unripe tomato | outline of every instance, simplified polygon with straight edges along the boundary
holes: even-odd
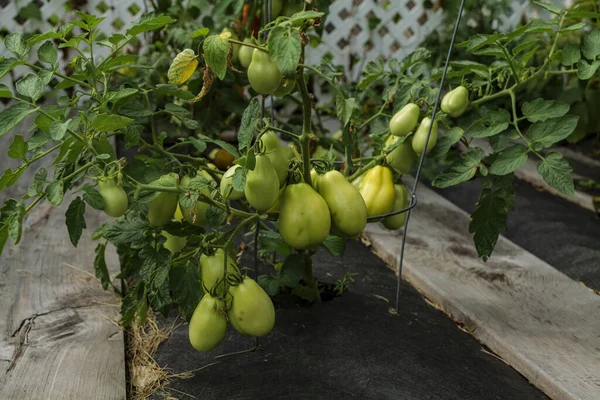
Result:
[[[425,146],[430,127],[432,123],[430,117],[424,117],[419,126],[412,139],[412,148],[418,155],[422,154],[422,153],[425,148]],[[438,125],[437,121],[434,121],[426,151],[425,152],[426,154],[430,152],[435,146],[437,142],[438,136]]]
[[[286,0],[284,4],[283,5],[280,15],[290,17],[294,14],[303,11],[304,1],[294,0]]]
[[[396,113],[391,119],[389,123],[389,128],[393,136],[405,136],[414,131],[414,130],[417,125],[420,113],[420,109],[417,105],[413,103],[409,103]]]
[[[240,65],[246,70],[249,66],[251,62],[252,58],[252,53],[254,49],[253,47],[247,46],[240,46],[239,52],[238,55]],[[250,38],[246,38],[243,42],[253,44],[252,40]]]
[[[189,223],[198,226],[204,227],[206,224],[206,213],[210,204],[197,200],[195,204],[190,207],[185,207],[179,203],[184,219]],[[189,176],[185,176],[181,181],[181,187],[185,189],[189,189],[189,183],[193,178]],[[205,178],[210,182],[215,180],[205,171],[199,171],[199,174]],[[210,192],[209,188],[203,188],[199,192],[206,196],[210,196]]]
[[[394,184],[395,194],[395,199],[393,208],[390,212],[398,211],[404,209],[408,206],[408,192],[406,186],[403,184]],[[391,216],[383,219],[383,223],[386,228],[393,230],[403,227],[406,219],[406,212]]]
[[[310,172],[311,180],[311,185],[315,191],[318,191],[318,187],[319,175],[313,167]]]
[[[469,103],[469,94],[467,89],[464,86],[460,86],[445,94],[441,102],[441,107],[442,111],[453,117],[459,117],[465,112],[468,107]]]
[[[185,246],[187,242],[187,238],[183,237],[175,236],[170,234],[166,231],[162,230],[161,234],[167,239],[163,245],[163,247],[170,251],[173,255],[174,254],[182,250]]]
[[[268,53],[258,49],[254,49],[252,55],[252,60],[248,68],[248,79],[251,86],[257,93],[265,95],[273,93],[279,86],[282,79],[282,75],[278,68],[277,63],[273,61]]]
[[[275,17],[279,16],[283,6],[283,1],[285,0],[271,0],[271,11],[272,11],[271,15],[272,19],[277,18]]]
[[[364,173],[353,180],[352,180],[351,184],[360,191],[360,189],[364,180],[366,173]]]
[[[367,222],[367,209],[364,201],[358,189],[348,182],[341,172],[335,170],[331,170],[320,177],[318,187],[318,191],[327,204],[331,214],[331,223],[337,234],[344,237],[353,237],[363,232]]]
[[[278,197],[276,201],[271,208],[267,210],[267,213],[276,212],[280,211],[282,198],[283,198],[283,194],[285,190],[286,187],[285,184],[284,185],[279,191]]]
[[[279,181],[279,186],[283,187],[288,174],[288,166],[289,162],[287,158],[283,147],[280,141],[274,132],[268,131],[262,135],[260,139],[265,149],[265,154],[271,163],[271,165],[277,173]]]
[[[239,57],[239,53],[241,45],[237,44],[232,44],[232,60],[231,58],[232,63],[236,63],[238,61]],[[225,27],[222,32],[227,32],[231,33],[231,34],[230,38],[239,41],[239,36],[233,31],[229,28]]]
[[[309,185],[305,183],[300,183],[287,186],[283,196],[281,209],[278,221],[278,228],[283,239],[292,247],[298,249],[303,249],[312,248],[320,244],[327,237],[331,227],[331,219],[329,209],[324,199]]]
[[[234,156],[226,150],[222,148],[214,149],[209,153],[209,157],[215,164],[208,164],[209,167],[216,167],[213,169],[219,169],[219,170],[228,168],[232,165],[235,160],[235,156]]]
[[[170,222],[174,215],[177,205],[178,193],[166,192],[161,192],[148,203],[148,221],[151,226],[162,226]],[[171,173],[172,174],[164,175],[157,180],[151,183],[151,185],[156,186],[168,187],[173,188],[177,187],[178,175]]]
[[[233,190],[233,176],[236,170],[242,166],[238,165],[234,165],[227,170],[221,179],[220,186],[220,190],[221,194],[224,198],[228,196],[229,200],[237,200],[243,198],[245,192],[241,191]]]
[[[395,195],[393,178],[391,169],[379,165],[372,168],[366,173],[360,189],[360,193],[364,199],[367,209],[367,213],[368,217],[389,213],[392,209],[394,205]]]
[[[258,212],[264,212],[271,208],[277,200],[279,192],[279,178],[268,157],[264,154],[256,155],[256,164],[254,170],[247,171],[246,182],[244,193],[247,200],[251,206],[255,208]]]
[[[273,96],[281,98],[282,97],[291,93],[295,88],[296,83],[295,79],[282,79],[277,89],[273,92]]]
[[[229,292],[233,299],[228,314],[228,318],[233,327],[242,334],[252,336],[264,336],[272,330],[275,322],[275,312],[273,304],[270,298],[264,290],[252,279],[246,276],[243,281],[237,286],[230,287]]]
[[[413,149],[410,140],[407,140],[401,144],[386,155],[385,159],[388,165],[400,174],[405,174],[410,171],[413,163],[417,156]],[[386,149],[393,145],[399,139],[397,136],[391,135],[385,143],[385,149]]]
[[[224,258],[225,254],[222,248],[216,249],[216,250],[214,255],[208,256],[204,254],[201,255],[199,264],[200,266],[200,273],[202,282],[206,289],[211,290],[218,281],[223,279],[224,269]],[[228,255],[227,260],[228,267],[226,272],[239,274],[240,272],[236,262],[234,258]],[[218,291],[222,293],[222,290]]]
[[[200,301],[193,314],[189,324],[189,340],[193,347],[198,351],[209,351],[215,348],[221,343],[225,336],[227,328],[227,320],[223,311],[224,307],[223,301],[213,297],[209,294],[205,294]]]
[[[108,180],[98,180],[99,191],[104,201],[104,206],[103,211],[109,216],[117,218],[123,215],[128,210],[128,197],[123,187],[118,185],[115,179]]]

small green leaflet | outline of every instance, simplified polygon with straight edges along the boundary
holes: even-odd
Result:
[[[567,138],[575,129],[577,125],[578,117],[576,116],[567,115],[560,117],[537,122],[532,125],[527,132],[527,136],[533,144],[537,143],[543,147],[549,147],[558,142]]]
[[[58,120],[52,122],[49,129],[50,135],[52,139],[58,141],[64,138],[65,135],[69,127],[70,121],[71,120],[62,121]]]
[[[596,60],[591,63],[584,59],[580,59],[577,64],[577,74],[579,79],[584,80],[590,79],[593,76],[600,65],[600,60]]]
[[[242,118],[240,127],[238,133],[239,150],[241,151],[250,146],[253,136],[255,130],[260,118],[260,103],[258,97],[253,97],[248,106],[244,111]]]
[[[279,279],[269,275],[259,275],[257,281],[257,282],[269,296],[275,296],[279,293],[280,289],[280,284]]]
[[[161,28],[169,24],[176,22],[176,20],[168,16],[162,15],[163,14],[157,15],[152,12],[148,14],[143,16],[138,24],[127,30],[127,35],[135,36],[141,33]]]
[[[48,41],[38,48],[37,54],[40,61],[53,65],[55,64],[58,58],[58,52],[51,41]]]
[[[65,214],[66,219],[66,223],[70,239],[73,244],[76,248],[83,231],[86,227],[84,216],[85,212],[85,203],[79,196],[71,202]]]
[[[469,232],[474,234],[473,239],[479,256],[485,261],[490,257],[500,234],[506,231],[506,225],[508,209],[506,202],[501,191],[493,191],[490,189],[483,189],[475,210],[471,216],[471,221],[469,225]]]
[[[21,58],[25,56],[29,50],[29,47],[27,43],[20,33],[13,32],[8,34],[4,39],[5,48]]]
[[[134,119],[118,115],[105,113],[97,115],[93,120],[91,126],[101,132],[109,132],[118,130],[122,129],[126,127],[134,121]]]
[[[505,175],[513,172],[525,164],[528,158],[527,154],[528,152],[528,147],[521,145],[513,145],[501,152],[495,159],[490,168],[490,173],[496,175]]]
[[[22,135],[15,135],[14,139],[9,148],[8,155],[10,158],[19,159],[23,159],[28,151],[28,146],[24,139]]]
[[[571,66],[579,61],[581,57],[580,49],[578,45],[571,43],[567,43],[563,49],[561,62],[563,66]]]
[[[272,60],[277,62],[280,72],[285,76],[292,76],[295,74],[300,58],[302,50],[299,31],[296,29],[292,29],[281,26],[275,26],[269,34],[267,45]]]
[[[336,110],[338,119],[342,122],[343,126],[346,126],[350,121],[353,111],[355,107],[355,99],[353,98],[346,99],[342,93],[338,92],[335,99],[336,101]]]
[[[466,130],[465,134],[474,138],[479,138],[493,136],[508,129],[510,118],[508,111],[501,109],[493,113],[488,112],[488,115],[476,121],[470,126]]]
[[[600,53],[600,30],[594,29],[585,35],[582,43],[581,50],[584,56],[589,60],[594,60]]]
[[[574,196],[574,185],[572,177],[572,169],[568,163],[559,152],[551,152],[546,155],[544,159],[539,161],[537,165],[537,170],[547,184],[562,193],[570,196]]]
[[[59,206],[62,202],[64,198],[64,185],[62,180],[52,181],[47,187],[46,190],[46,196],[49,202],[54,206]]]
[[[186,320],[190,320],[193,313],[203,294],[203,290],[200,281],[197,264],[190,261],[183,265],[173,265],[170,271],[169,280],[169,284],[174,298],[178,303],[180,311]]]
[[[481,164],[481,161],[484,156],[483,150],[479,148],[470,148],[462,154],[460,159],[456,160],[450,167],[443,171],[436,177],[432,183],[433,186],[443,188],[455,185],[470,180],[474,176]]]
[[[229,41],[220,37],[220,35],[210,35],[204,41],[203,46],[204,56],[207,64],[219,79],[223,80],[227,71],[227,60],[230,48]]]
[[[200,152],[202,152],[206,149],[207,145],[206,142],[200,139],[192,137],[190,137],[189,140],[192,145]]]
[[[335,257],[342,257],[345,251],[346,240],[341,237],[328,235],[321,245],[326,249],[327,249],[330,254]]]
[[[110,275],[106,263],[105,259],[105,255],[106,243],[99,243],[95,249],[96,257],[95,255],[94,266],[95,274],[98,279],[100,279],[103,289],[107,290],[110,284]]]
[[[0,82],[0,98],[11,98],[12,96],[12,92],[5,84],[1,84]]]
[[[131,220],[118,220],[106,228],[104,232],[104,237],[114,244],[130,244],[144,240],[145,231],[148,229],[148,222],[139,218],[135,218]]]
[[[525,102],[522,106],[522,114],[531,122],[544,121],[550,118],[560,117],[566,114],[569,110],[569,105],[555,100],[545,100],[541,98],[538,98],[530,102]]]
[[[540,1],[536,0],[532,0],[532,3],[546,10],[551,13],[556,15],[560,15],[561,14],[563,10],[560,8],[550,3]]]
[[[25,207],[22,202],[11,199],[7,199],[0,210],[0,230],[6,229],[7,237],[11,237],[14,243],[18,244],[22,235],[22,222],[25,215]],[[6,236],[4,239],[0,239],[0,251],[6,240]]]
[[[191,38],[203,37],[207,35],[210,31],[210,29],[206,27],[204,27],[202,28],[197,29],[191,34]]]
[[[98,210],[104,210],[104,200],[102,196],[98,190],[94,187],[89,184],[85,184],[82,188],[84,192],[83,196],[83,200],[87,203],[92,207]]]
[[[42,96],[43,92],[44,85],[41,79],[36,75],[31,73],[16,82],[16,88],[18,92],[24,96],[30,97],[34,103]]]
[[[244,168],[236,168],[233,175],[232,180],[232,184],[233,190],[241,192],[243,192],[245,188],[246,182],[246,172],[245,174]]]
[[[442,136],[438,140],[435,147],[427,157],[435,158],[440,157],[448,153],[452,145],[458,142],[464,134],[463,128],[458,127],[454,127],[449,130]]]
[[[123,88],[116,92],[113,91],[109,92],[107,97],[108,101],[115,102],[124,98],[130,97],[138,92],[138,89],[130,88]]]
[[[297,286],[303,276],[304,270],[304,262],[302,254],[291,254],[286,257],[283,263],[281,270],[278,274],[278,279],[281,285],[284,285],[293,288]]]
[[[14,170],[9,169],[11,168],[6,169],[0,177],[0,191],[7,187],[14,185],[22,174],[27,168],[27,165],[24,165]]]

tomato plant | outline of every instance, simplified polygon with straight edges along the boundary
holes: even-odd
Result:
[[[472,180],[481,182],[481,194],[469,227],[480,257],[488,259],[514,205],[514,172],[532,156],[538,159],[538,171],[555,190],[573,195],[572,170],[560,154],[547,148],[598,122],[589,112],[598,82],[600,33],[583,28],[594,23],[596,11],[576,8],[565,10],[540,2],[553,17],[545,21],[532,21],[506,33],[480,33],[455,46],[465,57],[452,61],[444,88],[437,85],[443,73],[429,50],[420,47],[402,60],[368,62],[358,82],[344,80],[340,68],[326,58],[317,66],[304,64],[310,41],[318,41],[328,2],[274,2],[272,21],[260,26],[263,2],[224,1],[215,11],[220,23],[201,27],[189,17],[198,6],[183,2],[147,15],[123,33],[99,39],[98,18],[79,12],[77,21],[53,31],[27,36],[10,32],[3,43],[14,56],[0,61],[0,79],[17,67],[29,73],[15,83],[16,92],[0,83],[0,96],[10,103],[0,114],[0,136],[12,132],[28,115],[34,118],[29,134],[15,133],[7,155],[23,162],[18,168],[2,171],[0,190],[13,185],[37,160],[52,156],[53,176],[40,167],[29,190],[19,199],[7,199],[0,211],[0,251],[10,237],[16,244],[21,240],[23,217],[43,200],[57,206],[69,199],[65,220],[69,237],[76,246],[83,233],[87,206],[102,210],[111,217],[92,234],[98,242],[94,268],[105,289],[112,285],[104,256],[109,243],[116,247],[121,264],[123,326],[145,318],[148,307],[166,314],[174,302],[190,322],[190,341],[195,348],[205,352],[219,345],[229,323],[243,335],[267,335],[275,323],[275,309],[269,296],[287,292],[309,301],[320,301],[320,288],[314,276],[311,257],[320,246],[335,256],[343,254],[346,239],[360,236],[368,222],[381,221],[389,230],[403,227],[412,195],[401,181],[425,152],[433,185],[442,188]],[[257,255],[275,267],[270,272],[251,279],[248,267],[237,259],[236,245],[251,236]],[[544,87],[585,87],[571,104],[544,97]],[[74,48],[79,56],[69,63],[69,73],[59,73],[58,48]],[[125,54],[124,47],[139,40],[143,33],[153,38],[146,54]],[[116,138],[135,151],[132,158],[120,157],[113,144]],[[316,104],[310,89],[316,84],[330,99]],[[273,92],[273,119],[260,105]],[[292,110],[290,118],[279,118],[276,109],[283,104]],[[98,45],[111,49],[108,58],[93,56]],[[331,134],[322,120],[335,120],[340,129]],[[236,138],[227,142],[221,132],[235,126]],[[439,93],[444,94],[440,112],[432,115]],[[340,294],[350,279],[340,279]],[[491,151],[479,145],[485,139]]]

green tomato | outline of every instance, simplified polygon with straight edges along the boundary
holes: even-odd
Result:
[[[275,310],[272,301],[265,291],[252,279],[246,276],[239,285],[230,287],[229,292],[233,299],[228,314],[228,318],[233,327],[242,334],[252,336],[266,336],[272,329],[275,322]]]
[[[304,3],[304,1],[300,0],[285,0],[285,2],[283,5],[280,15],[290,17],[294,14],[303,11]]]
[[[246,182],[244,193],[249,204],[261,213],[270,209],[277,200],[279,192],[279,178],[268,157],[264,154],[256,155],[256,164],[254,170],[247,171]]]
[[[232,63],[236,63],[239,59],[239,54],[241,45],[237,44],[232,44],[232,57],[231,61]],[[238,40],[239,42],[239,36],[233,31],[229,28],[225,27],[222,32],[227,32],[231,33],[231,39]]]
[[[420,109],[417,105],[413,103],[409,103],[396,113],[394,115],[391,119],[389,123],[389,128],[392,135],[397,136],[405,136],[414,131],[414,130],[417,125],[420,114]]]
[[[273,96],[281,98],[282,97],[289,94],[294,90],[296,85],[296,81],[293,79],[282,79],[277,89],[273,92]]]
[[[278,228],[283,239],[291,246],[296,249],[304,249],[313,248],[321,244],[328,235],[331,227],[331,218],[328,206],[324,199],[309,185],[305,183],[300,183],[287,186],[283,196],[281,209],[278,221]]]
[[[285,0],[271,0],[271,11],[272,11],[271,15],[272,19],[273,19],[280,15],[283,5],[283,1]]]
[[[228,196],[229,200],[237,200],[243,198],[245,192],[241,191],[233,190],[233,177],[237,169],[242,168],[240,165],[234,165],[227,170],[221,179],[220,186],[220,190],[221,194],[224,198]]]
[[[267,210],[267,213],[276,212],[280,211],[281,203],[282,197],[283,199],[283,194],[285,190],[286,187],[285,184],[284,185],[279,191],[278,198],[271,208]]]
[[[428,133],[431,125],[432,125],[431,118],[425,117],[421,122],[419,126],[412,139],[412,147],[415,152],[419,155],[421,155],[425,149],[425,145],[427,140]],[[435,146],[437,142],[438,136],[438,125],[437,121],[434,121],[426,151],[425,152],[426,154],[430,152]]]
[[[268,131],[262,135],[260,139],[265,149],[265,154],[271,163],[272,166],[277,173],[279,181],[279,186],[282,187],[285,183],[288,173],[288,166],[289,162],[284,149],[280,141],[274,132]]]
[[[177,207],[178,193],[168,192],[161,192],[148,203],[148,221],[151,226],[162,226],[170,222],[173,217]],[[159,186],[173,188],[177,188],[178,178],[176,174],[173,173],[163,176],[150,184],[153,186]]]
[[[318,192],[326,202],[331,214],[331,219],[332,227],[340,236],[347,237],[354,237],[363,232],[367,222],[367,209],[364,201],[358,189],[348,182],[342,173],[336,170],[331,170],[320,177],[318,188]]]
[[[163,230],[161,233],[166,239],[165,244],[164,242],[163,247],[170,251],[173,254],[180,252],[185,246],[187,242],[187,238],[172,235],[166,231]]]
[[[190,207],[185,207],[180,203],[179,205],[184,218],[190,224],[202,227],[206,227],[206,213],[209,207],[209,204],[198,200]],[[181,181],[181,187],[185,189],[189,189],[189,183],[193,178],[189,176],[185,176]],[[205,178],[210,182],[215,180],[205,171],[199,171],[199,174]],[[210,188],[203,188],[199,192],[206,196],[210,196]]]
[[[254,49],[252,55],[252,59],[247,72],[249,82],[253,90],[260,94],[266,95],[271,94],[278,88],[282,79],[282,75],[278,68],[277,63],[272,60],[269,54],[258,49]]]
[[[240,46],[239,52],[238,55],[240,65],[246,70],[249,66],[252,60],[252,55],[254,48],[249,46]],[[245,40],[244,38],[244,43],[248,43],[253,44],[253,42],[250,38],[246,38]]]
[[[313,167],[310,172],[311,180],[311,185],[315,191],[318,191],[319,175],[315,169]]]
[[[441,110],[449,115],[453,117],[458,117],[462,115],[467,110],[469,103],[469,94],[467,89],[464,86],[460,86],[445,94],[441,102]]]
[[[360,189],[364,180],[366,173],[363,173],[363,174],[354,179],[351,183],[352,185],[360,191]]]
[[[398,173],[401,174],[405,174],[409,172],[417,156],[412,147],[411,140],[405,140],[405,141],[386,155],[385,159],[388,165]],[[393,145],[400,138],[391,134],[385,144],[385,149],[386,149]]]
[[[123,215],[128,210],[128,197],[123,187],[118,185],[115,179],[108,180],[98,180],[99,191],[104,201],[104,206],[103,211],[109,216],[117,218]]]
[[[225,252],[220,248],[215,250],[215,254],[210,256],[202,254],[199,262],[201,279],[203,284],[208,290],[212,290],[216,283],[223,278],[224,270],[224,262]],[[241,274],[235,260],[231,255],[228,255],[227,260],[228,267],[226,272],[230,273]]]
[[[223,301],[213,297],[206,293],[200,301],[193,314],[189,324],[189,340],[193,347],[198,351],[209,351],[214,349],[221,343],[225,336],[227,328],[227,320],[223,310],[225,307]]]
[[[405,185],[400,183],[394,185],[395,193],[395,199],[393,208],[390,212],[398,211],[404,209],[408,206],[408,193],[407,189]],[[391,230],[395,230],[403,227],[406,219],[406,212],[404,212],[393,216],[387,217],[383,219],[383,223],[385,227]]]
[[[370,217],[388,213],[391,211],[394,205],[395,195],[394,185],[392,172],[389,168],[377,165],[366,172],[360,189],[360,193],[364,200],[367,210],[367,215]]]

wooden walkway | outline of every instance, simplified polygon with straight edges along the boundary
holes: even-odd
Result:
[[[403,277],[435,304],[544,392],[554,399],[600,399],[600,297],[578,282],[574,281],[544,262],[503,237],[499,241],[493,256],[486,264],[478,258],[467,229],[470,218],[466,213],[422,184],[419,188],[419,203],[411,217],[403,270]],[[400,236],[373,224],[368,227],[368,235],[375,253],[397,271],[401,244]]]

